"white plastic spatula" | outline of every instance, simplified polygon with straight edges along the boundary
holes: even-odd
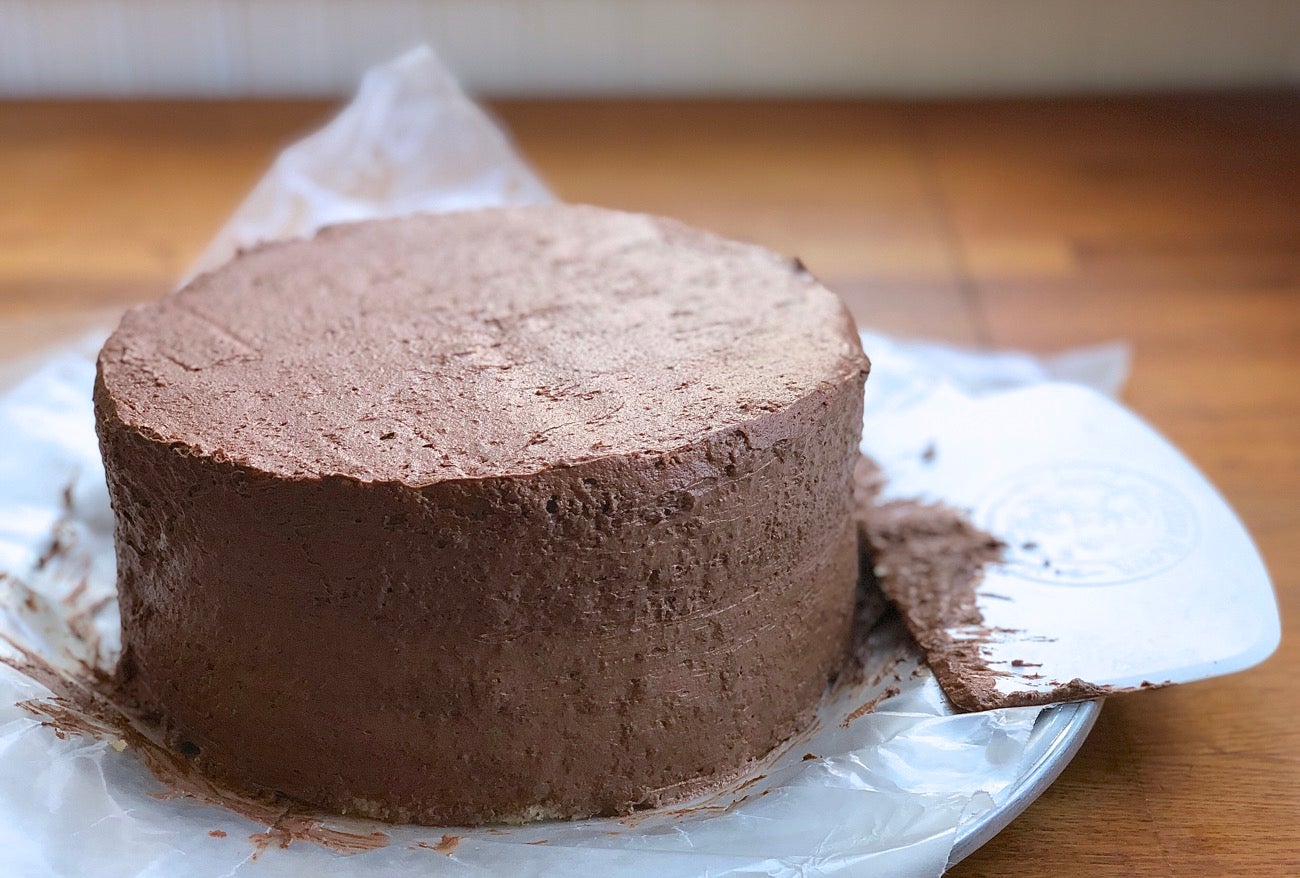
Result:
[[[1073,384],[1046,384],[974,399],[946,388],[882,420],[867,419],[862,450],[879,460],[889,478],[886,498],[921,497],[969,510],[974,522],[1006,543],[1005,562],[988,568],[976,597],[985,624],[977,631],[950,633],[981,638],[984,667],[949,668],[958,677],[994,674],[996,692],[981,700],[980,707],[999,707],[1009,697],[1068,701],[1052,691],[1074,680],[1117,689],[1186,682],[1240,671],[1261,662],[1279,645],[1280,625],[1275,598],[1263,562],[1242,524],[1211,484],[1172,446],[1138,418],[1108,398]]]

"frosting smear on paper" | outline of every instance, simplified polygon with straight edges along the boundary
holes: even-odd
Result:
[[[899,611],[949,700],[963,712],[1091,699],[1115,693],[1117,689],[1076,680],[1056,684],[1048,691],[999,693],[993,678],[1007,674],[991,666],[983,651],[987,636],[997,632],[986,627],[976,599],[985,566],[1003,561],[1005,545],[999,538],[976,527],[962,512],[944,504],[905,499],[879,502],[878,495],[884,483],[884,475],[871,459],[864,456],[857,470],[859,528],[872,565],[865,572]]]

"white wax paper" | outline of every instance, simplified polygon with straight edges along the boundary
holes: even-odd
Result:
[[[49,696],[42,685],[0,665],[0,874],[7,876],[415,876],[486,874],[602,876],[845,875],[933,876],[943,872],[959,825],[997,806],[1018,776],[1037,707],[955,716],[897,623],[873,632],[873,657],[861,686],[843,686],[825,701],[814,727],[734,785],[707,799],[621,821],[609,819],[468,830],[407,827],[331,818],[328,825],[363,834],[379,830],[390,838],[384,848],[348,855],[302,840],[284,848],[253,843],[269,827],[203,802],[172,797],[119,739],[57,734],[18,703]],[[418,50],[368,74],[356,100],[324,129],[285,151],[195,268],[217,265],[242,245],[312,231],[327,223],[415,211],[545,200],[549,195],[484,115],[465,98],[428,50]],[[0,400],[0,631],[73,674],[87,664],[111,669],[118,639],[110,514],[93,427],[90,394],[98,337],[51,353],[45,365]],[[941,386],[982,393],[1052,378],[1079,378],[1111,392],[1122,382],[1127,356],[1120,349],[1098,349],[1047,362],[1019,355],[986,356],[865,335],[874,362],[867,422],[922,400]],[[891,686],[899,692],[850,722],[849,716]],[[87,649],[91,624],[102,643]]]
[[[322,129],[285,149],[191,269],[190,276],[219,266],[241,249],[271,239],[306,236],[330,224],[406,214],[553,201],[553,196],[511,146],[507,138],[466,94],[428,48],[419,48],[366,74],[353,101]]]

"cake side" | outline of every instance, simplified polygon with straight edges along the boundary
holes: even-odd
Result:
[[[125,644],[118,681],[142,710],[165,718],[178,751],[193,756],[207,773],[244,787],[276,791],[335,810],[432,824],[511,820],[532,812],[558,816],[618,813],[662,799],[659,790],[715,778],[768,751],[800,728],[847,652],[858,551],[847,498],[856,443],[845,439],[860,419],[860,386],[849,381],[747,431],[737,428],[690,449],[646,461],[645,472],[607,462],[486,484],[444,483],[421,490],[332,479],[286,483],[150,441],[102,414],[105,460],[118,517],[118,557]]]

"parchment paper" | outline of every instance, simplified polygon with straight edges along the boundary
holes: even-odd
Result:
[[[49,697],[44,686],[0,665],[0,873],[9,876],[424,876],[473,874],[606,876],[841,875],[934,876],[943,872],[959,823],[995,807],[1015,779],[1038,707],[955,716],[896,622],[874,631],[872,657],[861,685],[839,687],[822,706],[817,723],[742,781],[707,799],[630,818],[462,830],[327,820],[348,833],[384,832],[389,841],[379,849],[347,855],[329,847],[267,834],[268,826],[211,805],[169,795],[122,739],[59,734],[19,703]],[[305,234],[332,222],[408,212],[544,200],[550,196],[483,113],[464,96],[428,50],[420,49],[368,73],[357,97],[329,126],[285,151],[194,268],[212,268],[242,247],[265,239]],[[45,365],[0,400],[0,631],[71,673],[112,668],[118,641],[112,550],[112,524],[93,427],[90,391],[99,336],[51,353]],[[1015,354],[992,357],[868,335],[863,338],[875,364],[868,394],[867,423],[923,401],[940,388],[979,394],[1051,379],[1080,379],[1112,393],[1122,382],[1128,363],[1123,348],[1099,348],[1047,362]]]

